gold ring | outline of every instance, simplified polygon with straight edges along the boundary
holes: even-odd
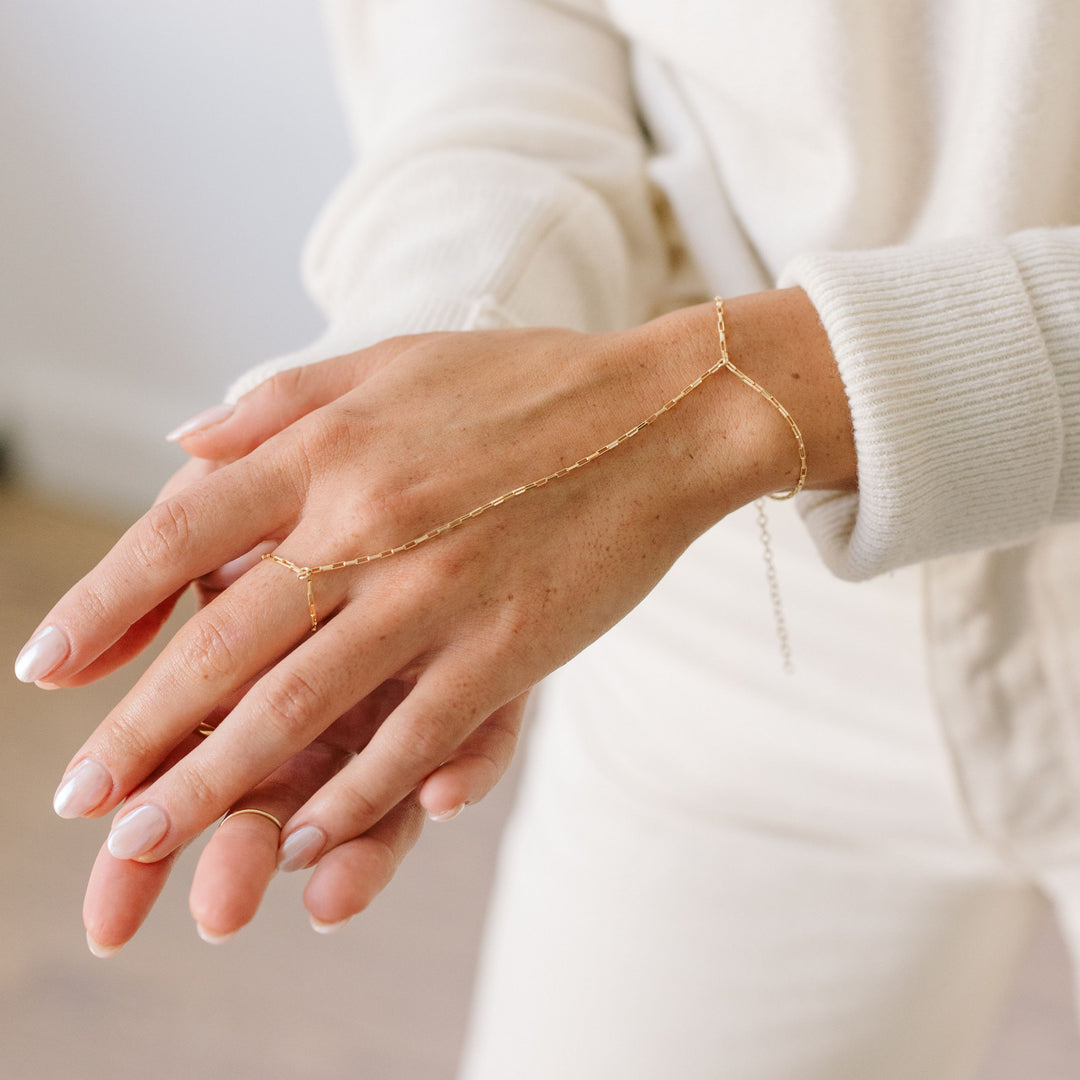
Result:
[[[205,738],[212,734],[216,729],[216,725],[212,725],[208,723],[204,722],[197,727],[195,733],[200,737]]]
[[[276,825],[279,830],[283,830],[283,825],[278,818],[265,810],[254,808],[244,808],[231,811],[222,819],[222,825],[230,818],[244,814],[249,814],[258,815],[266,818]]]

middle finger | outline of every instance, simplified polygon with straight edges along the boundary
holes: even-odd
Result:
[[[203,829],[295,752],[310,743],[340,715],[392,676],[415,656],[419,619],[404,617],[391,629],[370,622],[360,611],[360,605],[351,605],[325,624],[262,677],[210,737],[132,802],[131,809],[114,822],[108,845],[115,857],[155,861]]]
[[[97,816],[107,812],[128,796],[221,701],[230,698],[247,682],[301,640],[309,624],[295,596],[280,589],[268,566],[255,568],[187,621],[167,646],[71,760],[58,791],[55,806],[60,817]]]

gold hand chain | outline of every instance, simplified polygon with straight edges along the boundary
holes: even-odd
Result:
[[[707,379],[724,368],[728,369],[748,386],[767,400],[787,421],[796,440],[799,457],[799,477],[791,491],[768,496],[783,501],[794,497],[803,487],[807,471],[805,446],[800,429],[790,414],[773,395],[731,363],[728,354],[722,299],[716,296],[715,301],[720,348],[719,360],[648,417],[615,439],[575,462],[503,494],[406,542],[377,552],[318,566],[302,566],[276,554],[264,554],[261,559],[273,561],[293,572],[305,584],[312,633],[319,627],[313,580],[316,575],[366,564],[408,551],[457,528],[508,501],[563,477],[587,465],[631,439],[677,405]],[[790,643],[783,615],[763,500],[757,500],[759,526],[764,547],[767,579],[785,671],[792,671]]]

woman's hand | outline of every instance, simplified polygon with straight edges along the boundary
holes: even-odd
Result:
[[[258,564],[187,623],[76,756],[67,772],[70,816],[106,814],[162,766],[220,701],[257,678],[216,732],[130,798],[109,839],[113,856],[155,863],[177,849],[387,680],[400,679],[413,687],[353,761],[320,787],[290,819],[282,851],[284,866],[307,866],[375,825],[460,747],[486,718],[589,643],[640,600],[695,535],[738,505],[791,482],[797,469],[785,424],[735,380],[716,378],[648,432],[592,465],[404,555],[316,578],[322,629],[311,636],[303,588],[278,564]],[[51,670],[32,673],[60,685],[73,685],[152,612],[191,581],[248,551],[267,536],[282,535],[281,554],[300,565],[317,565],[394,545],[507,490],[579,458],[638,421],[712,363],[716,348],[708,309],[694,308],[624,334],[589,336],[554,330],[434,335],[387,341],[375,348],[393,361],[353,391],[353,364],[370,362],[370,350],[288,376],[326,403],[243,457],[156,506],[51,613]],[[835,367],[813,312],[799,311],[800,295],[774,294],[771,325],[754,320],[759,298],[728,306],[733,360],[776,393],[803,424],[811,457],[811,484],[837,487],[854,481],[827,401],[837,393]],[[780,383],[794,364],[803,381]]]
[[[227,941],[254,917],[277,866],[279,828],[265,813],[282,823],[361,748],[408,689],[401,683],[389,681],[335,722],[320,738],[302,750],[232,807],[262,811],[229,817],[215,830],[199,859],[188,903],[201,937],[211,945]],[[359,912],[385,887],[421,832],[424,815],[436,821],[450,821],[466,805],[481,801],[508,768],[520,731],[525,702],[523,695],[484,721],[456,755],[366,833],[321,862],[303,896],[314,929],[324,934],[337,929]],[[132,938],[151,910],[183,848],[154,864],[116,859],[103,844],[91,874],[84,903],[84,922],[91,951],[99,957],[110,957]],[[228,461],[237,459],[312,407],[299,396],[280,399],[281,384],[245,398],[235,410],[214,409],[214,425],[189,425],[187,439],[208,458],[189,461],[164,486],[154,503],[171,497]],[[257,563],[262,550],[277,545],[267,542],[199,580],[194,587],[200,609]],[[206,718],[211,728],[226,717],[242,692]],[[192,737],[166,763],[171,766],[199,743]]]

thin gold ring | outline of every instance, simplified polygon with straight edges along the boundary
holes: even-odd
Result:
[[[283,830],[283,825],[278,818],[265,810],[254,808],[242,808],[228,813],[222,820],[222,825],[230,818],[244,814],[249,814],[258,815],[268,819],[277,826],[279,830]]]
[[[195,733],[200,737],[205,738],[212,734],[216,730],[216,726],[205,722],[198,726]]]

